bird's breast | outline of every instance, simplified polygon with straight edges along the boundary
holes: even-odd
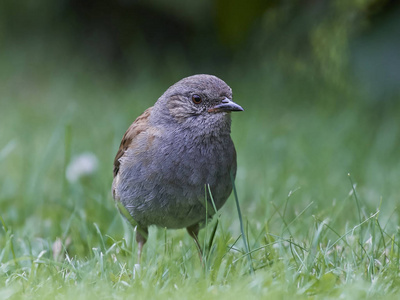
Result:
[[[122,170],[120,182],[124,182],[120,189],[121,200],[137,222],[148,225],[153,224],[170,228],[187,227],[204,219],[206,215],[205,208],[205,196],[210,188],[213,198],[218,209],[224,204],[231,192],[232,188],[230,173],[236,173],[236,156],[233,144],[229,135],[216,137],[206,136],[174,135],[170,134],[153,140],[151,149],[136,155],[127,153],[130,158],[130,166]]]

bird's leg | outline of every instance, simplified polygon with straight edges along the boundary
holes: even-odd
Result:
[[[136,232],[136,240],[138,244],[138,261],[139,265],[141,261],[141,256],[143,247],[147,240],[148,233],[148,229],[146,228],[142,228],[138,226],[137,225]]]
[[[202,249],[199,242],[198,237],[198,235],[200,228],[199,224],[195,224],[186,228],[189,234],[193,239],[196,245],[201,263],[203,263],[203,256]]]

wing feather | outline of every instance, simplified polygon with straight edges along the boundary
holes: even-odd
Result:
[[[134,143],[137,136],[141,133],[149,128],[148,124],[148,120],[151,113],[152,107],[150,107],[132,123],[128,129],[125,133],[123,137],[118,151],[115,157],[114,161],[114,165],[113,172],[114,178],[116,177],[119,171],[120,165],[120,160],[124,155],[128,148]]]

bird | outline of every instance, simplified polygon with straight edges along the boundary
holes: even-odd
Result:
[[[236,149],[230,135],[231,131],[231,112],[243,111],[243,108],[232,100],[232,89],[221,79],[213,75],[199,74],[184,78],[169,87],[158,100],[132,123],[123,136],[120,146],[114,160],[112,190],[112,195],[122,215],[136,226],[136,239],[138,246],[138,259],[140,263],[143,247],[148,237],[148,227],[152,225],[169,229],[185,228],[196,244],[201,260],[201,249],[198,237],[199,231],[207,219],[215,215],[214,206],[218,210],[223,206],[231,193],[237,169]]]

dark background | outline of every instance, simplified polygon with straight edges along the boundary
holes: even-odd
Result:
[[[153,78],[166,78],[173,83],[181,77],[195,73],[211,73],[219,75],[228,81],[248,81],[262,85],[267,84],[278,90],[283,88],[299,89],[300,94],[294,99],[281,98],[294,103],[302,103],[313,100],[337,103],[350,101],[345,96],[354,89],[363,89],[362,101],[378,101],[380,106],[394,100],[399,95],[400,69],[400,3],[394,0],[356,1],[325,1],[257,0],[245,1],[233,0],[199,1],[161,0],[143,1],[121,0],[117,1],[73,0],[10,1],[6,0],[0,4],[0,38],[3,60],[14,60],[9,66],[20,84],[27,84],[39,74],[44,77],[50,76],[54,69],[66,69],[78,75],[82,72],[95,74],[111,81],[123,81],[129,84],[140,77]],[[337,96],[332,99],[321,99],[312,94],[321,89],[333,90]],[[6,77],[7,84],[13,84],[13,80]]]

